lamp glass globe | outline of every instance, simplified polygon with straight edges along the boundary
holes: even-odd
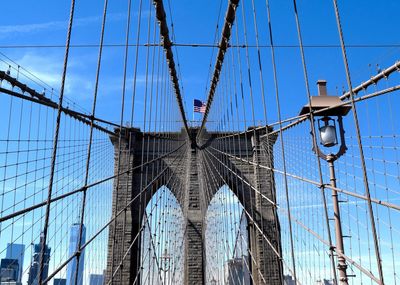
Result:
[[[336,128],[334,126],[330,125],[327,125],[320,128],[320,132],[321,144],[326,147],[331,147],[337,144]]]

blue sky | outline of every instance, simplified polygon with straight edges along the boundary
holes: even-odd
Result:
[[[2,20],[0,24],[0,70],[6,70],[11,59],[58,91],[60,85],[65,41],[70,1],[22,1],[2,2]],[[377,72],[377,65],[382,69],[400,59],[400,38],[398,30],[398,14],[400,2],[395,0],[377,1],[348,1],[340,0],[339,4],[350,69],[354,86],[364,81]],[[305,0],[298,3],[298,7],[312,94],[316,93],[315,82],[319,79],[327,79],[329,94],[335,94],[347,89],[332,1]],[[283,118],[295,116],[303,104],[307,101],[297,37],[292,1],[270,1],[273,33],[276,49],[276,59]],[[377,150],[373,147],[381,144],[387,146],[398,144],[393,137],[383,139],[371,136],[399,134],[399,121],[396,109],[389,111],[400,103],[397,92],[392,97],[360,104],[361,125],[367,149],[367,165],[377,189],[398,189],[397,150]],[[218,41],[227,1],[204,0],[205,1],[165,1],[168,23],[174,22],[174,35],[171,39],[177,43],[213,44],[216,32]],[[182,86],[187,117],[192,119],[192,99],[206,100],[209,83],[209,65],[214,66],[215,50],[208,47],[175,47],[174,51],[180,67],[180,82]],[[87,110],[91,110],[97,55],[97,47],[71,47],[66,88],[67,104],[72,108],[78,108],[71,101]],[[122,88],[123,56],[124,47],[104,47],[97,113],[99,117],[119,123]],[[102,1],[77,1],[71,45],[98,45],[103,5]],[[356,144],[354,137],[354,124],[350,115],[346,120],[349,148],[348,155],[337,165],[342,187],[363,193]],[[104,44],[123,44],[125,39],[127,1],[110,1]],[[277,114],[269,48],[262,48],[261,53],[269,123],[277,122]],[[135,117],[136,126],[142,127],[145,83],[145,59],[147,48],[140,46]],[[249,51],[250,69],[253,82],[256,120],[264,124],[256,50],[252,47]],[[269,45],[265,2],[256,0],[260,45]],[[130,97],[132,93],[133,64],[135,59],[135,47],[129,47],[126,113],[124,122],[130,119]],[[289,168],[304,175],[304,169],[314,165],[306,160],[310,154],[310,147],[302,146],[302,159],[289,160]],[[143,0],[142,25],[140,43],[154,42],[146,38],[147,20],[155,15],[151,3]],[[251,1],[243,1],[250,45],[256,44],[252,24]],[[134,43],[136,39],[139,1],[133,1],[130,42]],[[304,138],[304,127],[286,141],[287,151],[293,153],[299,151],[297,137]],[[227,107],[214,107],[210,118],[216,122],[207,126],[213,128],[221,121]],[[8,96],[0,95],[1,110],[0,119],[5,122],[8,112]],[[234,43],[244,44],[241,5],[238,12],[239,39],[234,38]],[[395,74],[389,81],[368,90],[363,94],[391,86],[400,80]],[[249,91],[247,77],[243,76],[245,103],[243,109],[250,110]],[[77,173],[83,166],[77,162],[71,171],[69,179],[74,186]],[[78,128],[78,138],[83,138],[86,132],[70,122],[66,129]],[[41,92],[44,84],[36,84],[24,78],[29,85]],[[1,124],[1,139],[6,139],[6,124]],[[223,103],[226,98],[219,93],[216,97],[216,104]],[[92,177],[104,177],[111,173],[111,168]],[[347,210],[348,217],[358,211],[355,206]],[[18,47],[16,46],[55,45],[61,47]],[[245,49],[241,49],[243,69],[247,69],[244,57]],[[378,191],[375,197],[384,199],[387,193]],[[109,145],[107,151],[100,150],[97,162],[102,159],[101,155],[111,150]],[[50,124],[47,138],[51,138],[54,125]],[[311,207],[318,208],[320,201],[316,197]],[[66,213],[68,223],[75,222],[75,218]],[[240,128],[244,127],[243,118],[238,118]],[[391,191],[390,201],[394,201],[396,192]],[[351,228],[350,218],[345,227],[347,231]],[[247,116],[247,126],[252,124],[251,118]],[[104,188],[110,196],[110,185]],[[383,213],[382,219],[387,220],[389,216]],[[15,138],[18,134],[12,131],[11,136]],[[99,135],[98,140],[109,138]],[[78,205],[76,198],[71,206]],[[382,237],[389,238],[388,234],[382,233]],[[376,162],[377,158],[388,162]],[[311,174],[317,181],[316,172]],[[170,2],[172,15],[168,12]],[[293,188],[302,187],[294,183]],[[197,113],[195,119],[202,119]],[[277,167],[281,167],[277,158]],[[218,16],[220,20],[216,29]],[[17,76],[14,69],[12,75]]]
[[[43,1],[35,2],[18,1],[4,4],[0,35],[0,45],[64,45],[69,9],[69,1]],[[393,1],[365,1],[359,3],[350,1],[339,1],[342,18],[345,40],[348,45],[399,44],[396,18],[399,2]],[[213,43],[219,9],[221,4],[221,22],[227,6],[225,2],[215,1],[182,3],[174,1],[172,5],[172,17],[175,33],[174,41],[178,43]],[[192,118],[192,98],[206,99],[207,76],[211,58],[214,65],[211,48],[199,48],[177,47],[182,77],[181,84],[184,89],[187,117]],[[332,3],[328,1],[298,1],[299,13],[305,45],[335,45],[339,44]],[[123,55],[123,47],[105,48],[100,87],[98,110],[101,116],[114,121],[118,121],[118,113],[120,102]],[[71,52],[66,95],[79,104],[90,110],[93,87],[97,48],[73,48]],[[55,88],[59,88],[64,48],[0,48],[0,51],[32,71]],[[304,102],[304,85],[298,48],[286,48],[276,48],[280,90],[282,98],[294,98],[293,104],[283,106],[283,114],[293,115]],[[321,77],[327,79],[331,92],[335,92],[336,85],[341,90],[346,85],[341,58],[340,49],[336,48],[306,48],[306,56],[312,92],[316,92],[314,82]],[[78,1],[76,5],[75,24],[72,35],[72,44],[98,44],[103,1],[92,2]],[[393,63],[400,48],[387,47],[381,48],[374,48],[348,48],[349,62],[355,84],[367,79],[371,72],[368,64],[385,67]],[[298,43],[291,1],[271,1],[272,22],[275,45],[294,45]],[[125,35],[126,3],[120,1],[109,3],[109,19],[106,29],[105,44],[123,44]],[[256,1],[260,40],[260,44],[268,44],[264,1]],[[270,51],[264,48],[260,52],[265,63],[266,88],[272,91],[271,70],[268,66]],[[132,33],[131,42],[135,41],[138,1],[133,1]],[[139,65],[138,81],[144,78],[143,60]],[[149,5],[144,0],[143,8],[145,16],[149,14]],[[250,25],[249,30],[249,45],[255,42]],[[246,6],[247,17],[251,17],[249,1]],[[270,121],[277,121],[272,107]],[[134,59],[134,48],[130,48],[131,64]],[[258,74],[254,68],[253,80],[257,81]],[[251,54],[252,65],[256,66],[255,57]],[[128,79],[133,70],[132,65],[128,69]],[[145,48],[140,48],[140,55],[144,57]],[[143,32],[147,21],[143,16]],[[146,43],[146,38],[142,37],[141,42]],[[171,23],[171,18],[168,14],[168,22]],[[131,87],[128,81],[128,94]],[[169,2],[165,1],[166,10]]]

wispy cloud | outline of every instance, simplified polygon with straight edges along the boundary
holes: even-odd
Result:
[[[46,32],[51,31],[56,31],[66,29],[69,21],[48,21],[50,22],[38,23],[34,23],[18,25],[4,25],[0,26],[0,38],[5,38],[17,34],[21,35],[21,34]],[[74,22],[74,27],[82,27],[97,23],[98,23],[102,20],[102,16],[92,16],[88,17],[77,18]],[[123,19],[124,15],[121,13],[112,13],[108,15],[107,21],[117,21]]]
[[[18,33],[28,33],[44,31],[51,30],[56,30],[60,29],[65,28],[65,22],[63,21],[52,21],[54,22],[40,23],[35,24],[13,25],[6,25],[0,26],[0,37],[4,37],[11,34]]]
[[[54,54],[42,54],[30,52],[31,53],[26,53],[16,60],[16,62],[38,78],[56,90],[59,88],[61,80],[61,75],[63,60],[62,56]],[[93,88],[93,82],[89,79],[87,74],[84,70],[80,70],[82,65],[79,58],[71,58],[68,65],[69,71],[67,78],[65,88],[66,96],[75,101],[79,101],[83,99],[86,99],[92,94],[90,93]]]

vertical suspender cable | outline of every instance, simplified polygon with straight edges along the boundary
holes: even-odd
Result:
[[[99,77],[101,67],[101,63],[103,46],[104,34],[106,19],[107,12],[108,0],[105,0],[104,3],[103,15],[101,31],[99,48],[95,82],[95,86],[94,91],[92,107],[92,115],[90,119],[90,130],[86,164],[85,174],[84,187],[81,210],[80,216],[79,235],[77,246],[77,252],[76,254],[77,258],[76,269],[74,280],[75,280],[74,284],[78,284],[78,272],[80,260],[81,252],[81,248],[83,227],[85,211],[87,191],[87,186],[89,175],[90,161],[91,155],[91,151],[93,136],[93,126],[97,100]]]
[[[150,45],[146,49],[145,77],[144,88],[144,99],[143,122],[143,130],[145,133],[146,129],[147,104],[148,84],[149,65],[150,49]],[[141,190],[139,201],[139,225],[143,220],[143,218],[146,212],[146,206],[147,198],[146,200],[147,195],[147,191],[143,194]],[[147,40],[150,41],[151,31],[151,23],[152,11],[153,10],[149,9],[150,13],[148,18],[147,35]],[[142,166],[144,162],[145,140],[145,136],[143,136],[142,141],[141,156],[140,154],[141,160],[141,164]],[[143,177],[144,168],[141,166],[140,171],[140,189],[142,190],[144,186]],[[142,266],[139,264],[137,264],[137,277],[140,283],[140,276],[142,272]],[[139,233],[138,240],[138,245],[140,245],[141,240],[141,236]],[[145,181],[147,178],[147,166],[146,168],[146,172]],[[147,225],[142,225],[144,229]],[[149,228],[150,233],[151,235],[151,231]],[[145,185],[147,184],[147,180],[146,182]]]
[[[162,0],[154,0],[154,3],[156,11],[156,17],[159,22],[160,28],[160,33],[163,39],[163,46],[166,54],[166,58],[168,63],[170,74],[173,85],[176,98],[181,115],[182,120],[188,137],[190,137],[189,132],[189,128],[187,122],[186,116],[184,110],[182,98],[176,69],[173,54],[171,47],[172,47],[172,43],[169,37],[169,32],[166,20],[166,15],[163,4]]]
[[[117,212],[118,198],[120,175],[119,176],[121,165],[122,142],[124,113],[126,86],[126,79],[127,67],[129,44],[130,19],[131,15],[131,0],[128,0],[127,21],[126,25],[125,46],[124,60],[123,71],[123,80],[121,100],[121,108],[120,121],[118,143],[118,154],[117,175],[115,184],[116,186],[114,191],[116,193],[115,197],[116,201],[114,211],[114,217]],[[111,265],[111,272],[113,272],[114,266],[114,252],[116,245],[115,238],[117,223],[116,217],[113,222],[113,231],[112,238],[113,236],[113,241],[111,257],[112,260]],[[113,284],[114,274],[111,277],[111,284]]]
[[[301,57],[302,61],[304,78],[306,89],[308,101],[310,108],[310,120],[313,143],[314,149],[317,149],[317,144],[315,131],[314,120],[314,115],[311,111],[311,95],[309,85],[308,72],[306,64],[305,55],[303,45],[300,23],[297,10],[297,5],[296,0],[293,0],[293,4],[298,38]],[[337,274],[336,274],[334,257],[333,246],[330,227],[329,220],[327,205],[325,195],[325,191],[322,175],[322,170],[321,163],[320,159],[316,153],[316,157],[318,165],[318,169],[319,177],[321,188],[321,194],[323,202],[324,207],[325,221],[327,227],[328,235],[328,239],[330,246],[330,258],[332,270],[334,277],[335,283],[337,283]]]
[[[341,23],[337,0],[333,0],[333,2],[335,13],[338,31],[339,35],[343,61],[345,69],[347,83],[349,90],[350,98],[357,137],[358,146],[360,154],[361,165],[363,176],[363,180],[367,198],[370,220],[374,242],[375,252],[379,275],[380,283],[384,285],[384,280],[382,267],[382,263],[378,241],[375,221],[370,192],[367,173],[363,148],[360,129],[359,124],[358,116],[354,99],[354,94],[352,88],[351,77],[348,62],[346,50]]]
[[[44,267],[45,257],[45,251],[47,239],[49,223],[50,209],[50,203],[52,195],[54,177],[55,169],[55,165],[57,154],[57,150],[61,117],[61,113],[64,95],[65,83],[69,54],[70,43],[72,28],[74,14],[75,8],[75,0],[71,0],[70,14],[68,27],[65,51],[63,68],[60,92],[58,106],[55,132],[54,136],[50,172],[49,179],[48,192],[46,206],[45,218],[43,231],[43,235],[41,240],[40,261],[38,284],[42,284],[43,279],[42,275]]]
[[[137,76],[137,72],[139,57],[139,44],[141,27],[142,9],[142,4],[143,0],[139,0],[139,7],[137,29],[136,47],[135,56],[135,60],[133,80],[133,89],[131,109],[131,119],[130,123],[132,127],[133,126],[134,118],[135,104],[136,92]]]
[[[217,58],[214,69],[213,77],[211,80],[210,88],[207,100],[206,106],[206,110],[204,114],[201,126],[198,133],[198,138],[203,130],[205,126],[213,99],[219,79],[225,55],[226,50],[227,50],[231,34],[231,30],[235,19],[237,5],[238,7],[239,0],[230,0],[228,6],[227,11],[225,17],[225,21],[219,46],[219,50],[217,56]]]
[[[285,193],[287,208],[289,224],[290,245],[291,249],[291,257],[293,265],[293,271],[295,282],[297,282],[296,266],[295,259],[293,234],[293,230],[290,205],[289,189],[288,184],[287,173],[286,160],[284,142],[282,127],[281,111],[278,87],[276,67],[274,50],[272,42],[272,38],[271,29],[269,29],[271,37],[270,36],[271,44],[272,64],[273,68],[274,80],[276,100],[277,108],[277,112],[279,124],[279,132],[281,136],[280,140],[281,142],[281,151],[284,177]]]
[[[284,175],[285,195],[286,199],[289,224],[290,245],[291,249],[291,257],[293,265],[293,276],[296,283],[297,281],[296,265],[295,261],[294,246],[293,234],[290,204],[290,201],[288,185],[287,172],[285,155],[284,138],[283,140],[282,124],[279,93],[278,79],[277,76],[276,63],[274,45],[272,33],[272,29],[269,5],[268,0],[266,2],[267,7],[268,23],[269,38],[271,46],[271,56],[273,73],[275,92],[275,96],[277,107],[277,112],[279,124],[279,130],[281,137],[280,139],[281,143],[281,148],[283,168]]]

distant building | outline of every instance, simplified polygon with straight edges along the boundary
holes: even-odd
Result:
[[[25,248],[25,245],[21,244],[9,243],[7,246],[6,254],[6,258],[9,259],[14,259],[18,260],[19,269],[18,270],[16,282],[21,282],[22,278],[23,268],[23,264]]]
[[[102,274],[90,274],[89,279],[89,285],[104,285],[104,275]]]
[[[0,278],[1,284],[12,282],[17,282],[19,270],[19,266],[18,261],[17,259],[10,259],[6,258],[1,260],[0,269]]]
[[[250,284],[250,277],[248,269],[246,266],[244,259],[240,258],[233,258],[235,259],[228,260],[227,267],[228,267],[227,276],[227,284],[230,285],[246,285]]]
[[[296,285],[296,283],[292,276],[288,275],[284,275],[284,285]]]
[[[334,284],[333,280],[321,279],[323,280],[318,280],[316,283],[316,285],[332,285]]]
[[[42,242],[44,238],[43,234],[41,234],[39,244],[35,244],[34,246],[34,250],[33,259],[29,272],[28,285],[38,285],[39,277],[41,252],[42,246]],[[46,245],[44,247],[44,261],[42,275],[42,280],[45,280],[48,276],[48,270],[50,257],[50,253],[51,249]]]
[[[68,263],[67,268],[66,285],[82,285],[83,283],[84,259],[84,251],[82,251],[79,261],[79,268],[77,268],[77,258],[75,258]],[[72,256],[74,254],[78,247],[80,227],[80,223],[74,223],[71,227],[70,231],[69,248],[69,256]],[[85,243],[86,229],[84,225],[82,225],[82,236],[81,245]],[[77,278],[77,283],[75,284],[75,279],[76,271],[78,275]]]
[[[53,282],[53,285],[66,285],[66,279],[64,278],[55,278]]]

